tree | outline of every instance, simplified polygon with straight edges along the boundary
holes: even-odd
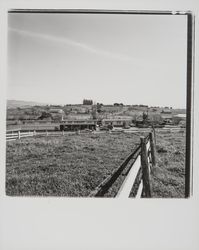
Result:
[[[95,121],[97,118],[97,110],[96,106],[93,106],[92,111],[92,117]]]
[[[115,103],[112,105],[117,106],[123,106],[123,103]]]
[[[145,122],[147,119],[148,118],[148,114],[145,112],[143,112],[143,121]]]
[[[103,105],[102,103],[97,103],[97,112],[100,113],[102,111],[101,108]]]
[[[44,111],[44,113],[43,111],[41,115],[38,119],[44,120],[42,119],[51,118],[52,120],[52,115],[48,112]]]
[[[90,99],[84,99],[83,101],[83,105],[93,105],[93,101]]]

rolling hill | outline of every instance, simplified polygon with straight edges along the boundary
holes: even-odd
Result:
[[[7,106],[8,110],[10,108],[15,108],[20,107],[20,108],[24,107],[22,108],[26,107],[35,106],[35,105],[44,106],[48,104],[42,103],[29,101],[17,100],[7,100]]]

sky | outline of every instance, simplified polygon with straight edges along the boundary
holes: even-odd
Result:
[[[21,100],[57,104],[73,104],[82,103],[83,99],[91,99],[96,102],[111,104],[117,102],[127,104],[145,104],[151,106],[170,106],[178,108],[186,108],[186,55],[187,44],[186,15],[146,15],[106,14],[91,14],[27,13],[8,13],[8,70],[7,99]]]

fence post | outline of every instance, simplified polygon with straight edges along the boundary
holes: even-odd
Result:
[[[150,179],[149,166],[147,154],[146,141],[144,137],[141,137],[141,164],[143,176],[143,196],[149,198],[151,197],[151,188]]]
[[[154,138],[155,147],[156,145],[156,132],[154,126],[152,126]]]
[[[48,136],[48,130],[46,130],[46,136]]]
[[[20,130],[18,130],[18,139],[20,139]]]
[[[149,133],[150,142],[151,152],[152,166],[155,167],[156,165],[156,152],[154,140],[154,136],[152,132]]]

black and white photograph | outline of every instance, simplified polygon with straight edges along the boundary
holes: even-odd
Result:
[[[1,0],[0,5],[0,166],[0,250],[183,250],[198,250],[199,214],[199,177],[198,173],[199,159],[199,98],[199,70],[199,5],[197,0],[75,0]]]
[[[6,196],[30,196],[136,198],[186,198],[190,196],[190,156],[191,124],[190,120],[191,108],[191,70],[192,62],[186,58],[192,57],[192,14],[188,12],[165,12],[159,13],[124,11],[113,12],[109,11],[59,11],[9,10],[8,15],[8,50],[6,126]]]

